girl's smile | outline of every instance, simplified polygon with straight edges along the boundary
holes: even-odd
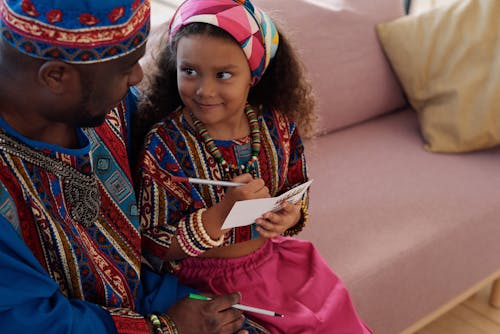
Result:
[[[218,108],[222,106],[222,103],[207,103],[195,102],[198,106],[198,108],[202,111],[211,111]]]

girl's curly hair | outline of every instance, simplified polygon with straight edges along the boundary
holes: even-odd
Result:
[[[279,45],[275,56],[260,81],[250,89],[248,101],[251,105],[261,106],[279,111],[286,115],[296,123],[303,137],[312,137],[317,118],[315,111],[315,101],[311,86],[305,74],[305,68],[287,39],[280,33]],[[144,96],[141,102],[135,123],[135,132],[134,138],[141,146],[146,133],[155,124],[177,109],[182,103],[178,92],[177,79],[176,58],[178,41],[183,37],[194,35],[207,35],[227,39],[237,43],[231,35],[216,26],[204,23],[193,23],[183,27],[177,32],[170,44],[158,53],[157,72],[152,76],[150,86],[146,88]]]

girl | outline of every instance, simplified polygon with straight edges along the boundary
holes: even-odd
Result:
[[[218,0],[186,0],[177,10],[170,23],[168,34],[168,46],[160,53],[159,70],[140,116],[147,122],[166,116],[148,135],[139,166],[141,181],[140,191],[144,249],[149,264],[158,271],[169,270],[175,272],[183,283],[219,294],[229,291],[241,291],[242,303],[283,313],[283,318],[250,313],[246,314],[275,333],[371,333],[356,314],[346,289],[310,243],[288,237],[301,231],[307,220],[307,196],[299,203],[285,204],[280,211],[266,213],[250,226],[220,230],[225,218],[236,201],[276,196],[307,180],[304,149],[296,124],[307,134],[311,133],[314,119],[313,98],[299,61],[288,42],[276,29],[270,18],[248,1]],[[175,182],[172,176],[191,177],[242,182],[243,186],[226,188]]]

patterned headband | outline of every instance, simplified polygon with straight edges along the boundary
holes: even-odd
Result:
[[[271,60],[275,56],[278,45],[279,38],[277,30],[274,24],[267,14],[255,6],[248,0],[186,0],[179,6],[170,23],[168,37],[170,42],[180,27],[186,26],[191,23],[206,23],[216,26],[229,33],[241,46],[247,58],[250,67],[252,78],[252,85],[254,85],[261,79]]]
[[[56,59],[71,63],[95,63],[123,56],[133,51],[145,43],[149,32],[150,24],[150,7],[149,0],[31,0],[0,0],[0,38],[21,52],[36,58],[47,59]]]

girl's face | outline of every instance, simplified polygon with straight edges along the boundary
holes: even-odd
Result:
[[[177,56],[177,82],[180,96],[187,112],[191,112],[194,116],[207,126],[207,130],[239,124],[244,113],[244,108],[250,88],[251,76],[249,65],[242,49],[236,42],[227,39],[204,35],[192,35],[183,37],[178,41]]]

